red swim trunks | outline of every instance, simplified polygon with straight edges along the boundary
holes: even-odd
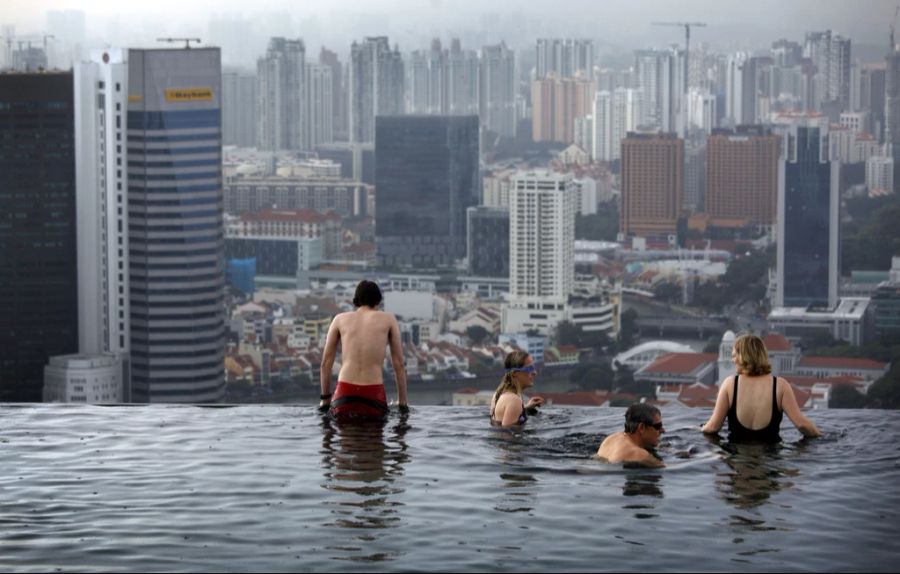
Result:
[[[346,416],[357,417],[382,417],[388,414],[388,409],[384,384],[360,385],[339,381],[332,398],[330,411],[332,415],[342,417]]]

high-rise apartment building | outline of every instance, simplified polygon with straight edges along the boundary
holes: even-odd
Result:
[[[254,74],[240,71],[224,71],[222,77],[222,106],[223,144],[241,147],[255,147],[257,143],[257,98],[258,80]]]
[[[685,127],[688,112],[684,86],[684,52],[674,49],[666,51],[650,50],[635,50],[635,87],[640,90],[639,125],[646,128],[682,134]]]
[[[587,79],[592,77],[595,58],[593,41],[585,39],[538,39],[536,46],[536,79],[540,80],[552,75],[558,78],[573,77],[577,75]]]
[[[517,172],[512,178],[510,193],[510,254],[509,259],[510,297],[518,306],[537,305],[539,309],[563,309],[574,286],[574,230],[577,196],[576,185],[571,175],[538,170],[526,172]]]
[[[375,117],[383,115],[390,116],[401,115],[404,111],[404,64],[398,48],[391,50],[387,36],[365,38],[361,43],[354,42],[351,47],[349,95],[349,112],[350,142],[375,142]]]
[[[479,59],[476,50],[462,50],[459,39],[454,38],[451,42],[451,46],[446,59],[447,73],[446,85],[447,103],[447,115],[479,115]]]
[[[783,135],[779,174],[777,226],[777,248],[776,307],[801,307],[834,308],[838,302],[839,256],[840,245],[839,208],[839,162],[829,160],[827,124],[818,115],[797,119],[782,128]]]
[[[505,137],[515,137],[517,120],[516,105],[516,74],[515,53],[507,47],[504,42],[498,45],[488,46],[483,47],[480,70],[479,105],[481,124],[487,129]]]
[[[0,298],[6,307],[0,318],[0,402],[14,401],[41,402],[45,366],[51,356],[75,353],[78,348],[78,311],[76,261],[76,214],[73,73],[0,73],[0,235]]]
[[[440,39],[434,39],[432,43],[430,50],[417,50],[412,52],[408,65],[409,79],[408,83],[409,93],[409,113],[420,115],[447,115],[446,70],[446,55],[441,46]]]
[[[379,116],[376,121],[376,194],[375,232],[379,265],[395,267],[433,268],[451,266],[466,255],[466,209],[478,204],[480,196],[479,129],[477,116]]]
[[[885,78],[886,68],[884,63],[863,65],[860,74],[860,110],[869,112],[868,123],[865,130],[873,134],[880,143],[884,143],[885,113]]]
[[[574,133],[575,119],[591,114],[594,97],[595,87],[593,82],[578,78],[559,78],[551,76],[532,83],[533,124],[532,138],[535,141],[555,141],[565,143],[574,143]]]
[[[684,141],[673,134],[662,134],[629,133],[622,142],[621,163],[621,179],[622,183],[621,198],[620,232],[626,235],[635,235],[645,237],[666,237],[677,232],[678,221],[682,213],[684,174]]]
[[[301,39],[289,40],[285,38],[272,38],[269,43],[266,56],[258,60],[257,66],[258,88],[258,144],[260,149],[273,151],[310,149],[308,138],[308,116],[305,112],[308,105],[305,96],[307,88],[305,50],[305,44]]]
[[[741,52],[728,57],[727,67],[725,115],[732,126],[753,124],[757,123],[757,81],[758,59]]]
[[[219,48],[195,48],[189,49],[129,50],[127,140],[128,154],[128,194],[131,313],[131,399],[135,402],[218,402],[224,395],[223,365],[225,346],[225,328],[223,303],[225,279],[222,192],[221,68]]]
[[[804,56],[811,59],[816,67],[815,80],[815,104],[817,110],[822,110],[824,105],[829,102],[836,102],[839,106],[839,110],[850,110],[851,46],[851,40],[838,35],[832,35],[831,29],[823,32],[806,32],[804,48]]]
[[[714,219],[735,220],[744,219],[755,225],[774,225],[776,218],[776,205],[778,193],[779,138],[763,126],[740,126],[734,130],[716,130],[706,141],[706,190],[705,211]]]
[[[893,181],[895,193],[900,192],[900,45],[894,45],[886,58],[885,83],[885,98],[884,141],[894,161],[894,170]]]
[[[637,129],[640,100],[640,94],[637,90],[622,88],[617,88],[612,91],[602,91],[597,93],[594,100],[593,117],[594,126],[593,131],[593,155],[595,160],[604,161],[614,161],[620,159],[621,142],[626,136],[628,132]]]
[[[319,64],[329,66],[331,72],[332,86],[331,90],[332,100],[332,118],[333,140],[338,141],[347,141],[347,96],[346,85],[344,80],[346,69],[338,58],[337,54],[323,47],[319,56]]]

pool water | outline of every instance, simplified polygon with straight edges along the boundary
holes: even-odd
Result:
[[[736,445],[708,440],[698,431],[709,411],[664,407],[665,434],[659,450],[667,469],[627,469],[591,458],[605,435],[622,429],[624,408],[548,408],[518,432],[490,428],[485,408],[415,407],[407,418],[394,414],[384,425],[337,425],[308,406],[244,406],[228,408],[181,406],[110,407],[57,405],[1,405],[0,410],[0,570],[5,571],[504,571],[897,571],[900,516],[900,413],[889,411],[834,410],[809,413],[826,435],[808,442],[785,420],[781,446]]]

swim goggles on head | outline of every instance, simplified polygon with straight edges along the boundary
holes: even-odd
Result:
[[[524,367],[512,368],[506,369],[506,373],[521,372],[527,374],[537,373],[537,370],[533,364]]]

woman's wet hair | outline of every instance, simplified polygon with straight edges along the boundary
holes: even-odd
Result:
[[[645,403],[636,403],[629,406],[625,413],[625,432],[630,434],[636,432],[640,424],[650,425],[654,423],[654,417],[661,414],[660,410],[656,407]]]
[[[767,350],[764,343],[760,337],[750,334],[746,334],[738,337],[735,341],[734,346],[734,350],[737,356],[736,362],[740,373],[752,376],[769,375],[772,371]]]
[[[518,350],[507,354],[504,361],[504,367],[506,371],[495,393],[495,399],[498,399],[505,392],[512,392],[517,394],[521,391],[515,382],[515,371],[509,370],[524,367],[527,360],[530,356],[526,351]]]
[[[374,282],[366,280],[361,280],[357,287],[352,302],[355,307],[367,306],[373,308],[377,308],[381,303],[383,299],[382,293],[378,285]]]

